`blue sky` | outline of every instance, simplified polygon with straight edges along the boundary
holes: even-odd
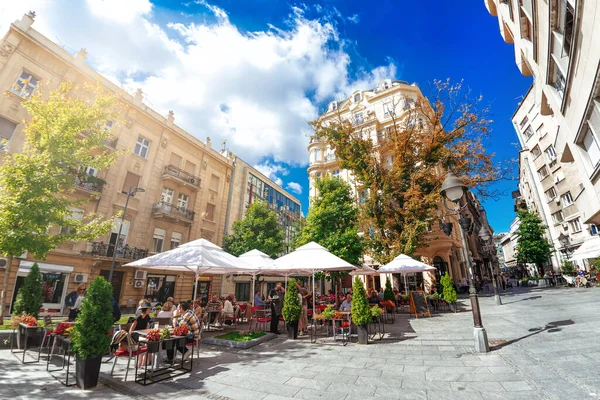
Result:
[[[375,3],[345,0],[305,1],[301,3],[264,0],[185,0],[181,1],[139,0],[22,0],[0,2],[0,31],[5,32],[8,24],[30,10],[38,12],[34,28],[73,53],[80,48],[88,49],[88,64],[132,93],[139,87],[144,91],[146,103],[163,114],[174,109],[176,123],[203,141],[210,135],[215,148],[225,139],[229,149],[292,192],[302,201],[305,214],[308,207],[307,146],[308,122],[315,117],[331,99],[343,97],[355,89],[369,89],[382,79],[390,77],[416,83],[425,91],[434,79],[464,80],[465,84],[492,106],[493,132],[489,147],[499,162],[517,157],[516,136],[509,119],[532,81],[521,76],[515,64],[513,48],[501,40],[496,19],[487,13],[483,0],[450,2],[433,0],[415,2],[379,0]],[[495,187],[506,192],[499,200],[484,200],[494,231],[506,231],[514,215],[510,192],[516,188],[516,181],[499,182]]]

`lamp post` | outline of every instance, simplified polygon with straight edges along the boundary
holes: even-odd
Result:
[[[491,238],[491,234],[487,226],[483,225],[482,226],[479,232],[479,237],[484,241],[485,245],[485,249],[488,253],[488,255],[491,255],[491,251],[494,247],[488,243]],[[498,283],[496,275],[495,275],[492,267],[492,263],[488,260],[491,274],[490,278],[492,279],[494,292],[494,297],[496,305],[502,305],[501,297],[498,291]]]
[[[123,216],[120,220],[120,223],[117,237],[115,241],[110,269],[109,274],[108,282],[112,284],[112,280],[115,264],[116,257],[124,219],[126,215],[129,199],[136,194],[134,193],[145,192],[145,190],[138,187],[134,189],[131,185],[128,191],[124,208]]]
[[[465,234],[464,226],[470,225],[470,218],[460,218],[459,221],[459,227],[460,235],[464,242],[463,251],[464,257],[467,263],[469,283],[469,295],[473,313],[475,350],[482,353],[489,352],[489,348],[487,334],[482,323],[480,308],[476,289],[474,283],[472,262],[466,247],[468,243],[468,238]],[[442,185],[441,194],[445,208],[455,213],[460,217],[460,212],[468,203],[461,207],[459,203],[462,198],[468,189],[457,176],[451,173],[448,173]],[[451,208],[446,203],[447,200],[458,205],[456,208]]]

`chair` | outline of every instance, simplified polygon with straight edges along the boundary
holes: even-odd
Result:
[[[224,327],[226,326],[225,322],[228,321],[233,321],[233,325],[237,330],[238,319],[239,317],[237,309],[236,311],[235,309],[233,313],[223,313],[221,319],[222,323],[223,328]]]
[[[128,373],[130,366],[131,359],[135,357],[137,359],[140,354],[144,354],[148,348],[139,346],[134,351],[134,349],[137,344],[129,332],[125,330],[118,330],[114,335],[111,344],[111,348],[117,345],[117,349],[112,354],[114,358],[113,366],[111,370],[111,377],[114,373],[114,369],[117,363],[118,358],[127,356],[128,360],[124,380],[125,382],[127,379]],[[119,345],[126,340],[127,348],[123,348]]]
[[[194,346],[196,348],[197,356],[198,358],[200,355],[200,346],[202,338],[203,329],[204,325],[203,326],[202,320],[199,325],[199,331],[192,342],[186,343],[186,347]],[[206,313],[203,317],[203,321],[205,315],[206,317]]]
[[[252,308],[252,316],[249,322],[249,331],[252,331],[252,327],[253,323],[256,325],[263,325],[264,327],[263,331],[267,331],[267,324],[269,324],[271,320],[270,310],[264,309],[260,309],[256,306]]]
[[[44,335],[42,340],[40,344],[40,350],[43,346],[44,348],[44,342],[45,344],[47,338],[50,339],[51,335],[55,333],[57,327],[55,323],[52,321],[52,317],[48,315],[43,317],[44,327]]]
[[[167,317],[165,318],[157,318],[159,317],[153,319],[154,323],[158,323],[161,327],[170,326],[171,326],[172,322],[172,318]]]

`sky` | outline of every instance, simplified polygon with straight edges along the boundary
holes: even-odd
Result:
[[[351,0],[293,1],[259,0],[1,0],[0,5],[0,32],[5,33],[9,24],[31,9],[37,12],[34,28],[72,53],[81,48],[87,48],[89,65],[131,93],[143,89],[146,103],[165,116],[170,109],[175,112],[175,123],[203,141],[210,136],[214,147],[225,146],[301,200],[304,213],[308,212],[308,122],[316,118],[331,100],[344,98],[355,89],[370,89],[386,78],[404,80],[419,85],[425,94],[435,78],[461,81],[491,106],[492,133],[488,148],[499,164],[517,157],[517,138],[509,118],[533,81],[520,74],[515,63],[513,46],[504,43],[500,36],[497,19],[488,13],[482,0],[450,2],[439,0],[408,1],[380,0],[375,3]],[[505,192],[501,197],[485,199],[483,203],[494,232],[508,231],[514,215],[511,191],[517,189],[517,180],[497,182],[492,188]]]

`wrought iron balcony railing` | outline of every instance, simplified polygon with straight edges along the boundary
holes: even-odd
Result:
[[[191,222],[194,218],[195,212],[191,211],[186,208],[177,206],[171,203],[168,203],[163,201],[159,201],[153,205],[153,215],[162,214],[182,220]]]
[[[200,178],[189,173],[173,165],[167,165],[164,171],[164,175],[171,176],[190,184],[198,188],[200,187]]]
[[[130,245],[121,246],[116,249],[117,255],[116,253],[117,258],[122,258],[127,259],[136,260],[144,258],[148,256],[148,250],[129,246]],[[111,243],[97,242],[92,242],[92,257],[113,257],[115,250],[115,245]]]

